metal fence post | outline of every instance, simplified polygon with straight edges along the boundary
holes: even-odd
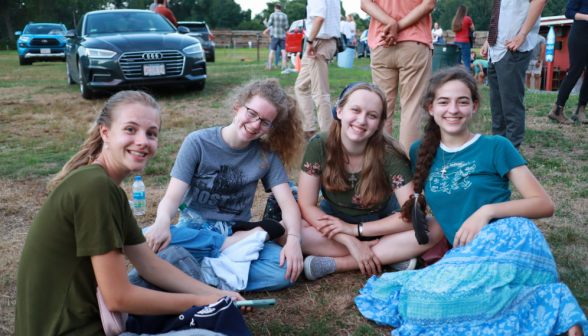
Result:
[[[259,46],[260,34],[258,31],[256,35],[257,41],[257,60],[259,63],[260,59],[259,52]]]
[[[237,56],[236,49],[236,39],[233,38],[234,54],[234,58],[238,57]]]

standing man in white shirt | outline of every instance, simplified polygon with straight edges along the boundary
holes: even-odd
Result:
[[[349,42],[348,38],[349,32],[350,34],[348,22],[346,20],[345,16],[341,15],[340,28],[340,32],[344,35],[347,42],[347,43]]]
[[[295,91],[297,99],[303,114],[305,137],[309,140],[316,132],[316,119],[313,106],[313,100],[316,105],[319,125],[321,132],[329,129],[333,119],[331,111],[330,92],[328,77],[328,62],[334,55],[336,51],[336,40],[340,35],[340,23],[341,10],[339,0],[313,0],[308,2],[306,23],[306,51],[301,63],[301,69],[295,85]]]
[[[492,15],[490,22],[488,38],[481,50],[482,57],[488,59],[488,73],[487,77],[490,90],[490,103],[492,118],[492,133],[507,138],[514,146],[518,150],[523,140],[525,132],[525,107],[524,103],[525,85],[525,74],[531,58],[531,51],[535,47],[540,23],[540,15],[545,5],[548,0],[494,0]]]

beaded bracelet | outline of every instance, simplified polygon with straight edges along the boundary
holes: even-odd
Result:
[[[294,234],[288,234],[289,237],[291,235],[297,237],[300,241],[303,246],[304,244],[303,239],[300,237]]]

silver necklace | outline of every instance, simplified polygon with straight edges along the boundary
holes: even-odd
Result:
[[[351,187],[354,188],[355,186],[355,182],[358,181],[357,176],[356,178],[355,173],[357,173],[357,169],[359,168],[359,163],[353,170],[350,164],[348,163],[349,168],[352,169],[351,176],[347,179],[351,182]],[[363,161],[361,160],[358,162],[360,163]]]
[[[443,169],[441,170],[442,174],[442,178],[444,178],[444,175],[447,171],[447,169],[451,161],[455,156],[461,149],[462,146],[470,140],[470,136],[473,134],[471,132],[468,136],[468,137],[464,143],[461,145],[459,150],[455,152],[448,162],[449,163],[445,164],[444,150],[442,150],[443,160]]]

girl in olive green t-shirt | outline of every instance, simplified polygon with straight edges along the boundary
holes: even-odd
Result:
[[[142,92],[122,91],[108,100],[79,151],[50,183],[51,193],[30,226],[18,268],[15,330],[17,336],[92,335],[104,335],[96,292],[98,286],[108,310],[139,315],[179,314],[195,305],[208,305],[225,296],[243,298],[237,293],[218,290],[194,279],[155,255],[147,245],[133,215],[126,194],[119,184],[132,172],[141,171],[155,154],[161,125],[161,113],[158,105],[152,97]],[[160,292],[131,285],[126,271],[125,254],[144,279],[171,293]]]
[[[430,240],[426,245],[418,245],[412,225],[402,220],[399,213],[394,213],[399,207],[396,200],[402,204],[414,193],[410,166],[407,156],[394,139],[383,131],[387,115],[385,94],[378,86],[365,82],[351,84],[344,89],[333,112],[334,120],[328,133],[318,134],[309,141],[302,164],[299,182],[299,203],[303,220],[303,253],[309,256],[305,259],[304,268],[306,277],[311,280],[333,273],[360,269],[363,274],[371,275],[381,271],[381,265],[405,262],[394,266],[400,269],[413,269],[417,263],[415,257],[422,255],[444,237],[437,222],[432,218],[428,220]],[[324,197],[323,201],[317,206],[319,187]]]

